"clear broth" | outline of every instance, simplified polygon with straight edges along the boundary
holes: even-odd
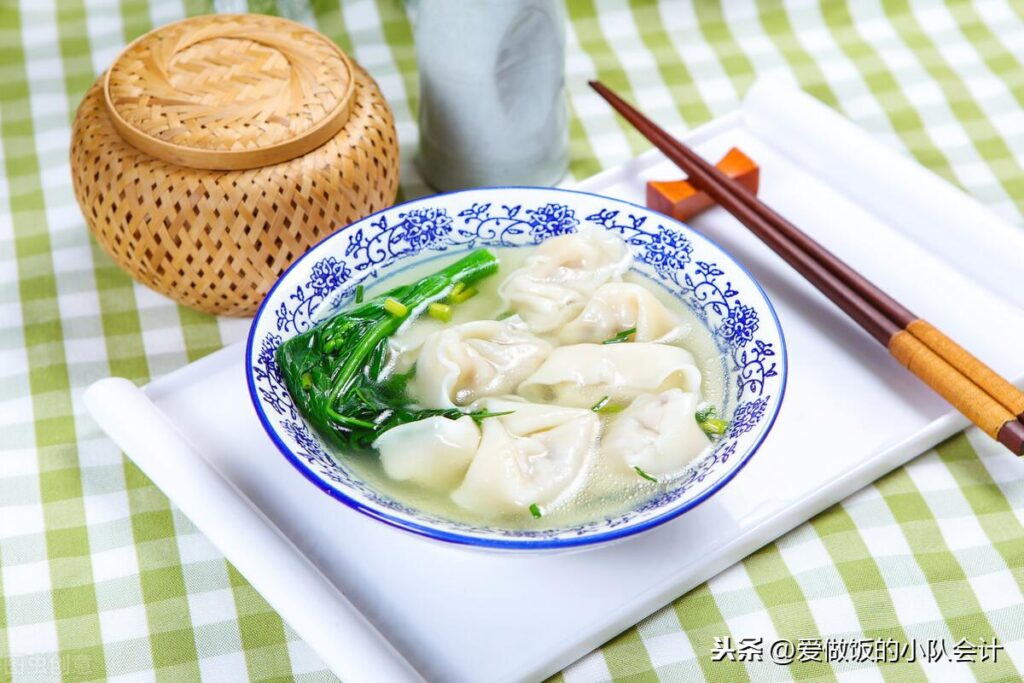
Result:
[[[535,520],[526,509],[520,514],[483,518],[478,514],[464,509],[452,501],[448,494],[429,491],[413,483],[393,480],[384,472],[379,459],[372,454],[338,456],[341,462],[377,490],[406,505],[440,517],[472,524],[485,523],[489,526],[511,529],[536,529],[565,527],[619,514],[672,488],[674,477],[667,477],[656,483],[637,477],[635,482],[623,483],[621,478],[614,476],[598,457],[585,484],[572,499],[557,508],[546,510],[542,518]],[[703,400],[715,406],[723,414],[725,395],[725,370],[720,353],[703,321],[659,283],[632,271],[623,280],[642,285],[690,325],[691,333],[679,344],[692,353],[701,371]],[[442,328],[448,325],[478,320],[496,319],[505,311],[497,290],[502,281],[532,253],[533,247],[490,248],[500,261],[499,271],[477,285],[480,294],[453,308],[453,320],[447,324],[421,317],[410,324]],[[366,291],[371,295],[378,294],[396,286],[417,280],[459,259],[460,254],[431,259],[409,267],[379,281]],[[602,430],[615,415],[602,416]]]

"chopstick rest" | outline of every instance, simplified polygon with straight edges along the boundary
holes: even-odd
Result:
[[[646,203],[647,207],[681,221],[686,221],[714,205],[714,200],[704,192],[696,188],[686,179],[670,181],[648,181],[646,188]],[[716,165],[723,173],[753,194],[757,193],[759,185],[759,166],[738,148],[732,147]]]

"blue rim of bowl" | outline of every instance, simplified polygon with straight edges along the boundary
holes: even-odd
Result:
[[[774,410],[758,438],[746,451],[736,466],[703,493],[688,502],[641,523],[587,536],[536,540],[525,539],[481,538],[465,534],[444,531],[411,521],[400,519],[366,506],[323,481],[282,441],[272,426],[260,403],[250,362],[257,327],[266,306],[279,286],[295,268],[322,245],[380,214],[397,208],[471,192],[510,190],[542,191],[590,196],[655,213],[652,209],[632,202],[591,192],[558,188],[527,186],[498,186],[482,188],[474,188],[430,195],[394,205],[368,215],[323,238],[297,259],[285,270],[267,293],[254,318],[248,335],[245,352],[245,371],[250,398],[265,431],[285,458],[307,479],[328,495],[354,510],[393,527],[425,537],[463,546],[512,550],[541,550],[564,549],[599,544],[625,538],[659,526],[700,505],[732,480],[745,466],[757,451],[773,428],[785,397],[788,379],[788,351],[783,330],[774,306],[761,284],[743,264],[717,242],[683,222],[660,213],[658,218],[676,224],[714,246],[748,277],[760,293],[767,306],[779,336],[781,367],[781,384]]]

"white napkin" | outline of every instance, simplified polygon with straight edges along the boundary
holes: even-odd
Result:
[[[197,452],[144,393],[127,379],[110,378],[91,385],[83,398],[88,409],[105,430],[159,488],[171,494],[178,507],[236,566],[243,567],[246,578],[346,683],[381,681],[400,683],[423,680],[369,622],[271,522]],[[281,591],[282,585],[302,586],[300,590]],[[338,633],[344,633],[344,643],[337,642]],[[236,345],[233,352],[242,353],[241,345]]]

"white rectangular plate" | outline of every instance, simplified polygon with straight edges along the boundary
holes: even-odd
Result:
[[[141,392],[121,380],[105,380],[91,388],[86,401],[96,420],[181,508],[345,681],[415,679],[406,662],[427,680],[447,682],[537,680],[551,674],[694,586],[966,425],[966,421],[904,371],[850,321],[724,212],[714,209],[693,222],[750,268],[775,303],[787,341],[790,365],[787,394],[775,429],[747,467],[723,491],[673,522],[623,542],[583,552],[521,557],[472,551],[426,541],[363,517],[317,491],[277,453],[256,419],[244,383],[241,346],[233,346],[156,381]],[[1013,282],[1016,274],[999,249],[1022,236],[953,188],[866,135],[804,94],[758,83],[739,112],[692,132],[686,139],[711,159],[738,145],[762,166],[762,197],[911,308],[951,334],[1009,377],[1024,376],[1024,359],[1014,351],[1024,336],[1024,310],[983,287]],[[585,182],[580,188],[642,203],[645,179],[679,177],[679,172],[655,152]],[[928,249],[914,241],[927,234]]]

